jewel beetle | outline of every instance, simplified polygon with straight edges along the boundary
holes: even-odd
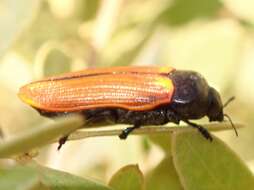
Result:
[[[232,98],[223,105],[221,99],[220,95],[214,88],[209,86],[205,79],[198,73],[193,71],[177,70],[171,67],[148,67],[130,66],[128,67],[118,67],[89,69],[77,72],[73,72],[56,76],[46,78],[26,85],[20,88],[18,95],[24,102],[38,110],[41,115],[51,117],[73,113],[81,113],[86,119],[86,125],[91,126],[111,124],[131,124],[132,126],[123,130],[119,137],[124,140],[131,131],[141,126],[150,125],[162,125],[171,122],[178,124],[182,121],[193,127],[198,129],[206,139],[213,140],[207,129],[191,121],[197,119],[207,116],[210,122],[215,121],[222,122],[226,116],[234,127],[229,117],[223,113],[223,109],[232,99]]]

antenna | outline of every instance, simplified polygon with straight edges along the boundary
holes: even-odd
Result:
[[[226,117],[228,119],[231,124],[231,125],[235,132],[236,136],[238,136],[238,133],[236,128],[231,119],[229,115],[225,114],[223,114],[225,118]],[[225,108],[228,104],[234,100],[235,100],[235,97],[233,96],[231,97],[224,103],[223,108]]]
[[[223,114],[229,121],[231,124],[231,125],[235,132],[236,136],[238,136],[238,134],[237,130],[230,117],[228,116],[230,115],[224,114]]]
[[[228,104],[234,100],[235,100],[235,97],[233,96],[231,97],[224,103],[223,108],[225,108]]]

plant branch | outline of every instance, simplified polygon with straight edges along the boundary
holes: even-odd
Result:
[[[85,129],[78,130],[74,132],[69,136],[68,140],[78,140],[92,137],[107,136],[117,136],[122,133],[123,128],[117,129],[105,129],[105,126],[102,130],[102,128]],[[185,126],[147,126],[136,129],[129,135],[151,134],[160,133],[167,133],[179,130],[196,130],[192,128]],[[228,130],[232,129],[231,124],[227,122],[223,123],[214,123],[202,125],[210,131],[215,131]],[[235,123],[236,128],[240,128],[245,127],[241,124],[237,123],[236,125]]]

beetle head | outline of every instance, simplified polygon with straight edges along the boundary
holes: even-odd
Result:
[[[223,121],[224,117],[223,112],[223,106],[220,95],[219,94],[214,88],[210,87],[208,97],[209,101],[208,112],[207,110],[207,115],[209,119],[209,121]]]
[[[236,98],[234,97],[229,98],[223,105],[219,94],[214,88],[210,87],[209,92],[209,105],[207,115],[210,121],[220,121],[218,122],[224,121],[225,116],[229,121],[230,122],[232,127],[235,131],[236,136],[238,136],[238,133],[234,124],[228,114],[223,113],[223,109],[232,101]]]

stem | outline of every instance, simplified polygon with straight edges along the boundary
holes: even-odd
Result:
[[[69,137],[68,140],[76,140],[93,137],[104,136],[117,136],[122,133],[123,128],[119,129],[98,129],[91,130],[91,127],[89,131],[89,129],[82,129],[72,133]],[[173,127],[167,126],[146,126],[138,129],[135,129],[130,135],[150,134],[164,133],[171,132],[179,130],[196,130],[192,128],[185,126],[171,126]],[[215,131],[228,130],[232,129],[231,124],[226,122],[224,123],[214,123],[202,125],[211,131]],[[243,126],[244,125],[239,123],[234,126],[237,128],[242,128]]]

